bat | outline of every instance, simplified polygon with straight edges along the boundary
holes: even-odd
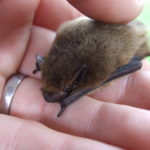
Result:
[[[60,26],[57,32],[56,37],[48,54],[44,57],[36,55],[36,69],[32,72],[35,73],[41,70],[42,76],[42,94],[44,98],[47,102],[56,102],[60,103],[61,109],[57,116],[61,116],[68,105],[80,98],[82,96],[96,89],[113,80],[125,75],[139,70],[142,66],[141,60],[150,54],[150,48],[148,44],[147,29],[145,25],[141,22],[137,21],[133,21],[127,24],[109,24],[101,22],[86,18],[81,18],[66,22]]]

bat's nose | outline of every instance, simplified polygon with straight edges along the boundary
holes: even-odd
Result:
[[[44,92],[42,92],[43,94],[44,99],[48,102],[58,102],[64,99],[67,95],[65,92],[51,93],[42,91]]]

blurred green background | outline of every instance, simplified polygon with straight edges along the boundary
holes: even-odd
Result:
[[[145,0],[144,10],[143,10],[141,14],[137,19],[141,20],[142,21],[147,25],[150,26],[150,0]]]
[[[145,23],[148,27],[149,43],[150,43],[150,0],[145,0],[145,4],[143,12],[141,14],[137,19],[140,20]],[[150,63],[150,55],[147,59],[149,60]]]

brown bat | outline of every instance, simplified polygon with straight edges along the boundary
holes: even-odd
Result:
[[[44,99],[48,102],[56,102],[60,103],[61,107],[58,117],[61,115],[67,106],[78,99],[85,94],[95,89],[112,80],[122,76],[136,71],[142,67],[141,59],[150,54],[150,49],[148,45],[147,32],[145,25],[138,21],[133,21],[127,24],[108,24],[96,21],[86,18],[82,18],[71,21],[65,23],[58,29],[56,37],[49,52],[47,56],[43,57],[36,55],[36,68],[33,73],[42,70],[42,84],[43,82],[42,92]]]

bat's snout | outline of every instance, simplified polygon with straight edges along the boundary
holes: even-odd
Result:
[[[64,99],[67,95],[67,93],[63,92],[63,91],[55,93],[45,92],[47,91],[42,90],[42,94],[44,98],[47,102],[58,102]]]

